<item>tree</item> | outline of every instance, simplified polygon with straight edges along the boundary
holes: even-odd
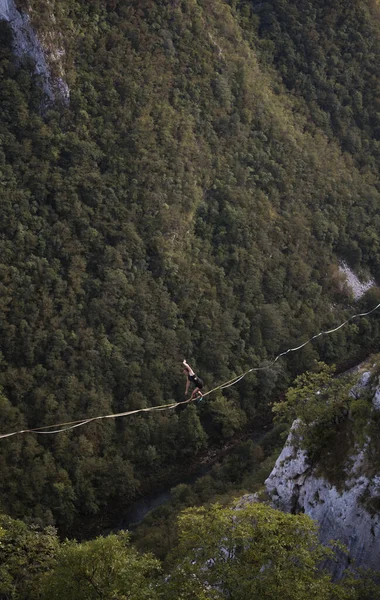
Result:
[[[186,409],[186,410],[180,413],[179,418],[179,433],[178,437],[180,448],[180,454],[184,456],[192,455],[198,452],[206,446],[207,440],[207,436],[203,429],[195,406],[190,404]]]
[[[247,600],[253,598],[264,600],[305,600],[312,597],[316,600],[351,599],[356,597],[354,588],[349,585],[333,583],[329,574],[320,567],[321,561],[334,555],[333,550],[322,546],[318,541],[316,524],[307,516],[285,514],[261,504],[250,504],[240,508],[222,508],[219,504],[210,507],[190,508],[179,516],[179,546],[171,553],[174,564],[168,584],[166,598],[197,599],[220,599]]]
[[[211,401],[208,408],[212,416],[213,421],[216,425],[222,437],[226,439],[230,438],[245,425],[246,421],[245,413],[239,408],[222,396],[219,396]]]
[[[311,455],[323,446],[342,420],[348,415],[353,398],[350,394],[354,381],[354,376],[334,377],[335,366],[329,366],[321,362],[317,362],[315,371],[304,373],[296,378],[293,386],[288,389],[285,400],[274,404],[273,409],[277,419],[284,421],[290,425],[294,420],[299,419],[297,427],[293,428],[293,435]]]
[[[65,79],[72,90],[67,106],[49,104],[41,115],[42,96],[31,63],[13,60],[11,27],[0,22],[0,295],[1,383],[10,405],[0,404],[4,432],[166,403],[183,395],[178,357],[191,356],[208,389],[253,366],[262,366],[287,347],[339,321],[347,303],[332,280],[330,267],[343,254],[364,271],[380,275],[380,196],[378,183],[380,115],[378,104],[379,20],[371,15],[374,2],[342,1],[315,3],[306,0],[270,2],[237,1],[63,0],[49,4],[44,0],[19,0],[37,34],[51,49],[63,47],[54,60],[56,75]],[[181,418],[160,413],[99,423],[55,437],[39,435],[5,439],[0,448],[0,489],[5,509],[13,514],[57,523],[62,533],[73,533],[111,501],[115,509],[175,473],[172,462],[185,463],[204,443],[204,434],[191,412]],[[267,404],[286,387],[289,373],[299,374],[318,355],[335,361],[379,345],[380,329],[373,314],[359,336],[349,326],[284,360],[280,377],[275,367],[252,375],[227,392],[235,403],[217,400],[210,412],[208,399],[198,407],[211,441],[231,438],[241,428],[245,415],[252,425],[266,416]],[[92,451],[82,456],[77,435],[84,434]],[[143,439],[135,422],[147,421]],[[66,438],[64,450],[57,437]]]
[[[32,600],[38,597],[38,580],[42,573],[47,572],[54,562],[58,550],[59,542],[54,528],[50,527],[43,530],[36,527],[29,527],[24,523],[10,518],[4,515],[0,515],[0,600],[12,599],[23,600]]]
[[[159,597],[156,585],[160,569],[159,561],[155,559],[150,554],[140,555],[129,543],[129,535],[124,532],[115,535],[110,535],[106,537],[99,537],[92,541],[83,543],[68,541],[62,545],[57,555],[57,559],[53,569],[46,576],[41,579],[41,596],[43,600],[96,600],[153,600]]]

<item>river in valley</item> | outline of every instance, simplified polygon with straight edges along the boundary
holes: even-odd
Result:
[[[126,513],[124,515],[118,529],[132,529],[141,523],[145,516],[151,511],[157,508],[171,499],[171,488],[168,490],[163,490],[160,492],[142,498],[133,503]],[[178,482],[171,487],[181,484],[191,484],[195,483],[197,479],[208,473],[212,468],[215,463],[214,462],[200,467],[190,476]]]

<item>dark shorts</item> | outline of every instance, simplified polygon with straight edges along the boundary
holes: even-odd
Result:
[[[202,389],[204,385],[204,383],[199,377],[195,376],[195,380],[192,381],[197,388]]]
[[[188,378],[194,385],[196,387],[200,389],[202,389],[204,385],[204,383],[198,376],[194,375],[189,375]]]

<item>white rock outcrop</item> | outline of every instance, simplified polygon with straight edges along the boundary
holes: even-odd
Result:
[[[374,280],[370,279],[362,283],[357,276],[349,267],[344,261],[339,267],[339,271],[346,277],[347,284],[351,291],[355,300],[360,299],[364,294],[367,291],[376,285]]]
[[[344,543],[348,550],[348,556],[342,554],[339,558],[339,562],[332,565],[334,574],[338,579],[353,558],[356,565],[375,569],[379,569],[380,549],[380,513],[369,513],[362,502],[364,498],[380,499],[380,475],[370,479],[362,474],[365,452],[365,448],[349,458],[351,465],[348,472],[344,490],[339,490],[325,479],[317,475],[311,466],[304,451],[294,447],[291,431],[286,445],[277,460],[274,468],[265,483],[272,505],[280,510],[295,514],[304,512],[318,523],[321,543],[327,543],[331,540],[338,540]]]
[[[373,398],[372,403],[374,407],[375,410],[378,411],[380,410],[380,385],[379,385],[376,390]]]
[[[53,77],[50,70],[46,57],[46,53],[39,39],[31,26],[29,16],[17,10],[14,0],[0,0],[0,20],[4,20],[8,22],[12,29],[14,38],[13,41],[13,50],[16,56],[21,57],[28,56],[33,60],[35,67],[35,73],[40,76],[43,89],[49,101],[54,101],[58,96],[67,103],[69,96],[69,89],[64,80],[60,77]]]

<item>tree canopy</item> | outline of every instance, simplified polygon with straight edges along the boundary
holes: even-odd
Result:
[[[206,600],[231,598],[241,600],[257,597],[269,600],[278,600],[280,594],[284,599],[308,600],[311,594],[318,600],[362,600],[376,596],[378,588],[370,577],[358,577],[356,573],[349,574],[340,582],[333,582],[329,573],[320,567],[320,560],[333,557],[334,551],[318,544],[316,525],[305,515],[287,515],[261,504],[249,504],[238,507],[223,508],[219,505],[189,509],[179,516],[180,541],[173,553],[170,567],[164,572],[159,560],[149,554],[141,554],[129,543],[129,534],[121,532],[81,543],[74,541],[59,542],[54,531],[30,529],[23,523],[2,517],[0,533],[0,600],[42,600],[46,599],[105,600],[157,600],[173,598]]]
[[[316,525],[305,515],[288,515],[258,503],[232,508],[224,508],[218,505],[189,509],[179,517],[180,543],[173,555],[175,564],[168,583],[169,591],[167,597],[174,598],[180,590],[181,598],[206,598],[244,600],[257,597],[268,600],[281,597],[287,600],[305,600],[312,595],[319,600],[357,598],[355,587],[351,582],[334,583],[328,573],[321,568],[321,562],[333,556],[333,550],[322,546],[318,541]]]
[[[338,0],[317,6],[305,0],[259,4],[219,0],[111,0],[60,0],[47,5],[44,0],[20,0],[18,6],[29,12],[32,25],[47,45],[64,47],[61,63],[70,89],[70,104],[46,105],[32,64],[13,60],[10,28],[2,21],[0,29],[0,257],[0,311],[2,432],[145,407],[184,398],[184,384],[180,366],[185,355],[209,387],[265,361],[284,349],[343,320],[346,315],[373,306],[377,292],[369,293],[356,305],[342,285],[337,264],[343,258],[361,274],[379,275],[378,99],[379,17],[374,3],[355,0],[349,10]],[[265,373],[247,379],[197,412],[144,415],[113,423],[93,423],[76,432],[55,436],[12,438],[0,444],[0,494],[4,510],[16,517],[31,518],[42,524],[57,524],[62,534],[82,530],[98,515],[120,510],[139,495],[166,481],[172,483],[179,469],[207,444],[229,439],[258,418],[269,418],[269,404],[286,389],[289,381],[321,359],[329,363],[354,359],[378,346],[380,331],[376,314],[323,339]]]

